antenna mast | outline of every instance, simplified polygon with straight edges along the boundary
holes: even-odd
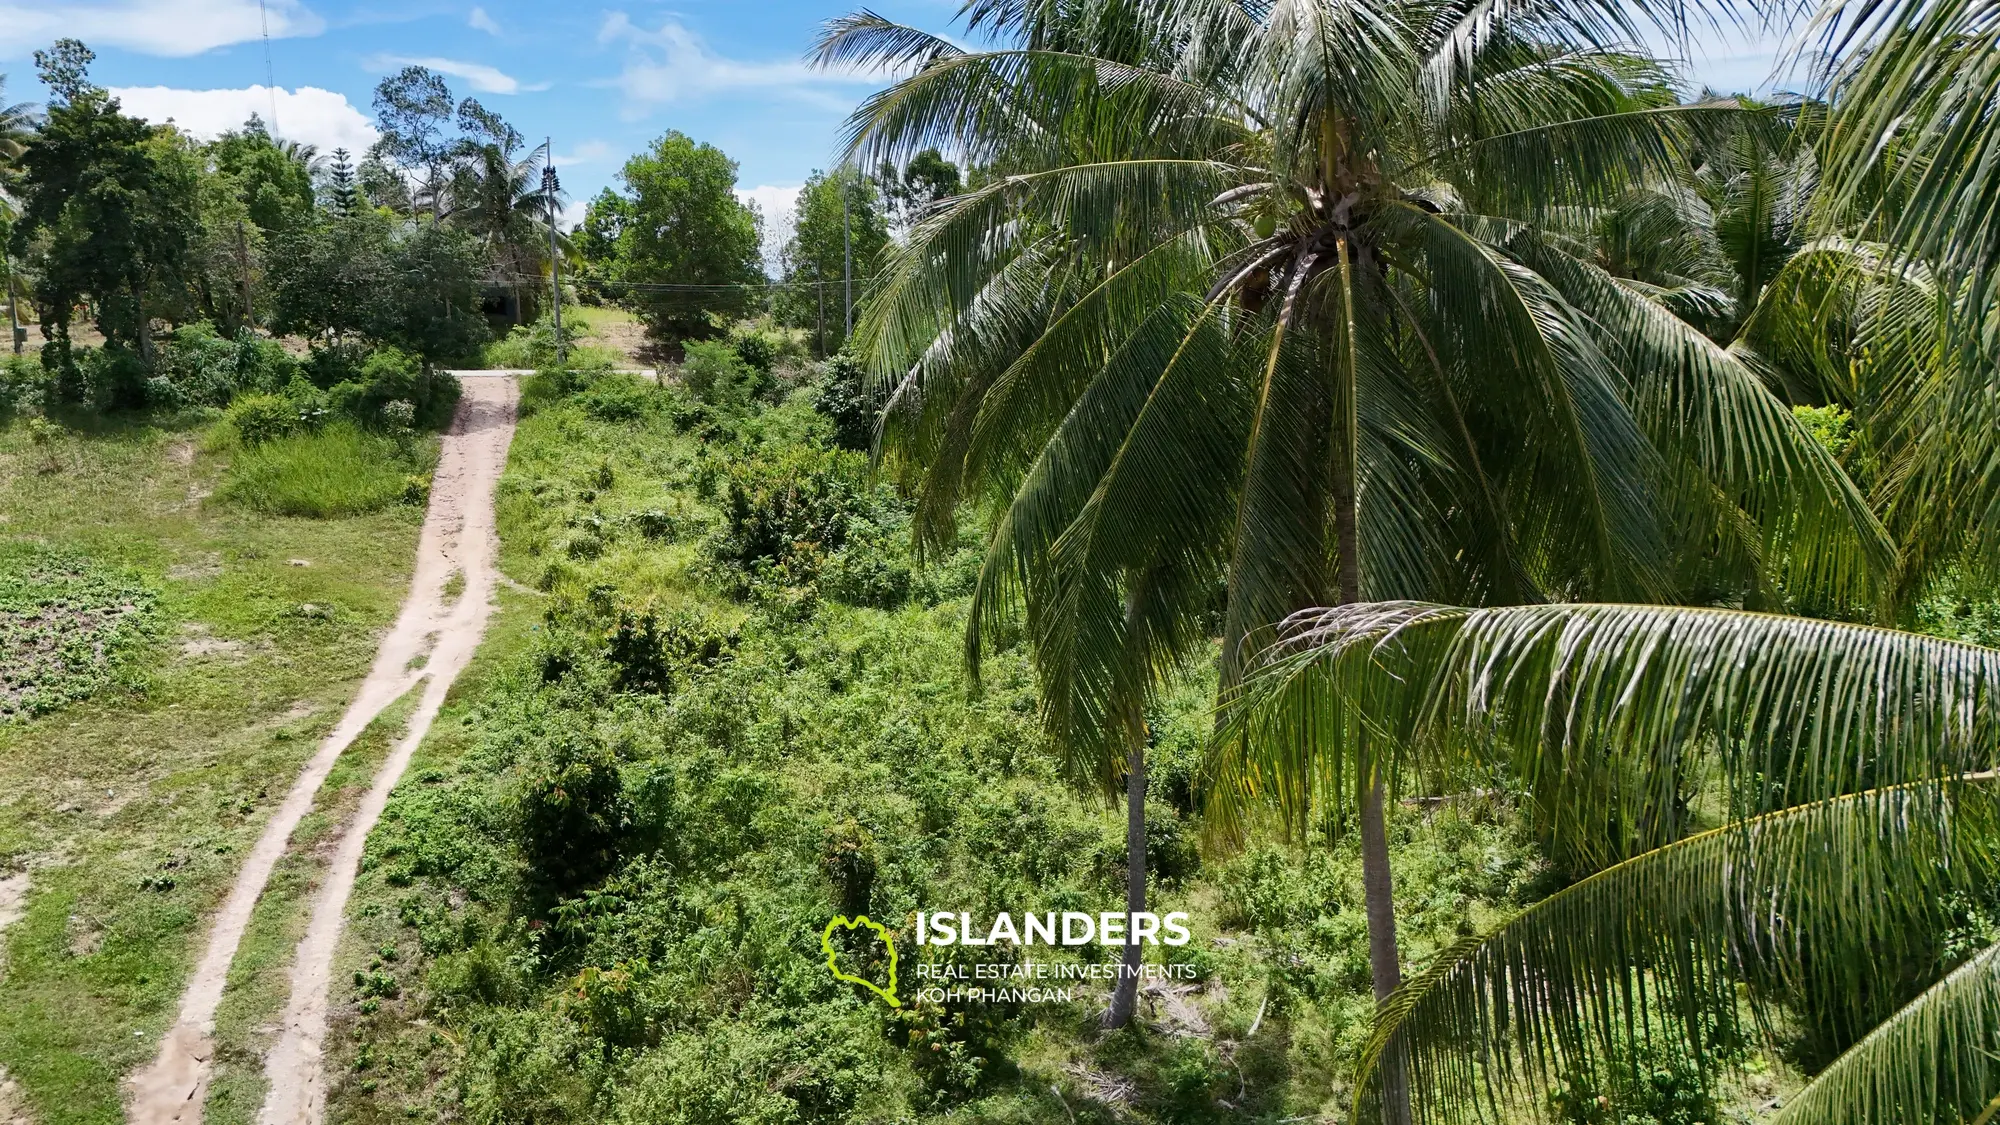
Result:
[[[271,132],[274,139],[282,139],[278,120],[276,90],[268,24],[268,14],[265,0],[259,0],[260,19],[263,47],[267,73],[267,91],[270,99],[271,117]]]

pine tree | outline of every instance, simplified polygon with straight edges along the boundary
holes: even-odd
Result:
[[[332,154],[332,161],[327,172],[327,194],[330,208],[342,216],[352,215],[358,206],[359,200],[355,170],[349,151],[344,148],[336,148]]]

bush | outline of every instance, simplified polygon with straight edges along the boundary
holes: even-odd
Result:
[[[861,365],[845,352],[830,357],[821,364],[816,382],[815,407],[832,422],[835,442],[840,448],[864,452],[872,448],[879,408],[866,383],[866,374]]]
[[[723,341],[690,341],[686,346],[686,358],[680,370],[681,383],[700,401],[710,405],[742,408],[775,389],[776,383],[768,371],[761,371],[745,361],[736,348]]]
[[[719,665],[733,653],[741,641],[738,632],[723,633],[698,612],[682,610],[661,619],[655,612],[621,609],[607,640],[607,660],[614,670],[613,685],[620,691],[641,691],[667,695],[688,677]]]
[[[256,446],[299,431],[304,427],[299,408],[294,401],[278,394],[253,393],[239,396],[230,405],[225,418],[244,447]]]
[[[45,406],[51,387],[51,374],[35,360],[28,357],[0,354],[0,418],[27,407]]]
[[[413,469],[429,467],[415,464],[408,446],[339,421],[315,432],[292,432],[242,449],[231,464],[220,492],[223,497],[257,511],[275,515],[328,518],[373,512],[404,501],[410,495],[409,478]]]
[[[512,805],[518,845],[534,880],[543,890],[573,893],[596,883],[616,865],[620,841],[631,823],[617,762],[604,744],[591,733],[571,727],[557,730],[521,765]]]
[[[305,375],[318,388],[329,389],[344,382],[360,382],[362,366],[371,354],[371,349],[359,343],[342,343],[314,347],[302,365]]]
[[[249,391],[277,392],[305,371],[276,341],[258,339],[247,329],[240,330],[234,338],[220,337],[206,321],[181,327],[159,341],[159,358],[154,376],[148,380],[148,406],[226,406],[237,393]]]
[[[149,374],[140,358],[122,347],[108,345],[102,348],[77,350],[77,362],[84,384],[87,402],[96,410],[106,412],[137,409],[146,405]]]
[[[845,545],[856,522],[866,517],[873,505],[861,480],[862,468],[857,457],[803,446],[792,446],[774,458],[755,458],[730,465],[724,503],[724,530],[710,547],[714,558],[754,573],[767,569],[791,570],[792,581],[802,583],[816,577],[822,559]]]
[[[521,369],[538,369],[556,364],[558,356],[557,337],[552,318],[546,316],[532,324],[516,325],[505,337],[486,346],[481,360],[488,368]],[[561,336],[567,352],[574,355],[587,331],[582,325],[573,320],[563,325]]]
[[[601,421],[629,421],[646,415],[659,401],[658,388],[640,377],[627,373],[609,372],[595,378],[589,387],[577,396],[579,403],[590,416]]]

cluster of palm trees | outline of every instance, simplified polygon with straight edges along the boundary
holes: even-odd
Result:
[[[1825,50],[1824,98],[1776,103],[1677,95],[1670,70],[1628,46],[1714,16],[1673,0],[968,0],[961,17],[984,51],[864,12],[828,24],[817,60],[902,74],[850,118],[851,153],[871,163],[942,149],[990,173],[925,213],[891,254],[856,342],[882,384],[881,454],[919,498],[919,535],[947,542],[963,504],[985,507],[992,527],[966,648],[973,665],[998,622],[1026,619],[1051,733],[1080,777],[1128,796],[1131,910],[1144,908],[1145,707],[1159,687],[1201,660],[1220,659],[1222,720],[1207,782],[1209,822],[1223,832],[1352,823],[1360,835],[1378,1026],[1357,1090],[1387,1121],[1507,1118],[1530,1110],[1555,1075],[1618,1067],[1634,1034],[1673,1034],[1699,1050],[1718,1024],[1784,1010],[1855,1030],[1784,1116],[1797,1121],[1990,1121],[1999,1105],[2000,947],[1977,955],[1909,1003],[1871,986],[1905,934],[1935,925],[1948,900],[1994,875],[1987,782],[2000,755],[2000,654],[1893,630],[1941,572],[1987,560],[2000,522],[2000,381],[1991,374],[2000,265],[1999,25],[1990,0],[1833,0],[1810,33]],[[1403,981],[1383,810],[1392,792],[1489,784],[1504,777],[1579,883]],[[1790,407],[1838,406],[1854,430],[1838,458]],[[1115,992],[1108,1023],[1131,1018],[1130,985]]]

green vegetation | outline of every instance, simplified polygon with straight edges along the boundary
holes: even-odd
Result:
[[[363,431],[350,424],[338,423],[313,432],[293,434],[243,448],[233,457],[219,495],[256,511],[277,516],[328,518],[375,512],[398,502],[420,505],[427,499],[429,474],[434,465],[435,447]]]
[[[501,496],[502,618],[369,844],[337,973],[332,1109],[336,1121],[599,1122],[1559,1122],[1563,1125],[1991,1125],[2000,1113],[2000,714],[2000,394],[2000,197],[1994,177],[2000,30],[1976,0],[1824,2],[1813,98],[1692,97],[1672,67],[1640,50],[1741,4],[967,2],[952,39],[863,11],[825,23],[812,62],[891,75],[850,117],[835,167],[806,184],[772,285],[728,155],[675,131],[629,159],[568,240],[547,226],[561,199],[517,129],[416,64],[376,87],[377,145],[323,162],[254,119],[208,144],[125,115],[74,39],[35,53],[49,113],[0,106],[0,233],[44,346],[0,368],[0,872],[33,883],[0,974],[0,1060],[44,1121],[114,1121],[119,1079],[152,1044],[234,855],[353,677],[390,602],[456,388],[447,362],[535,368]],[[342,763],[259,909],[219,1022],[213,1120],[246,1121],[312,856],[387,745],[383,724]],[[1187,912],[1187,947],[916,945],[918,912]],[[1056,997],[938,998],[933,971],[1026,968],[1180,968],[1191,977],[1087,976]],[[561,338],[543,306],[558,246],[584,304]],[[614,371],[643,353],[659,380]]]
[[[84,698],[126,670],[146,637],[155,595],[141,583],[109,571],[79,556],[59,554],[44,548],[15,548],[0,564],[0,718],[33,717]]]
[[[437,726],[371,842],[339,978],[335,1120],[454,1116],[485,1122],[1043,1120],[1071,1111],[1081,1120],[1206,1121],[1328,1112],[1369,1031],[1365,931],[1352,843],[1294,852],[1266,846],[1205,866],[1194,797],[1213,684],[1190,683],[1160,704],[1148,852],[1164,890],[1158,908],[1192,912],[1196,943],[1160,955],[1199,967],[1202,980],[1151,993],[1145,1030],[1102,1040],[1092,1028],[1106,1001],[1101,981],[1054,1005],[918,1002],[918,964],[1018,956],[1017,951],[914,946],[915,910],[1115,909],[1125,860],[1121,818],[1067,782],[1039,723],[1036,685],[1023,645],[992,656],[975,691],[958,658],[978,552],[969,538],[926,567],[909,555],[908,505],[831,442],[833,427],[802,389],[774,407],[575,371],[535,375],[500,497],[504,570],[546,596],[508,600],[493,644]],[[1414,957],[1489,926],[1548,889],[1548,872],[1503,799],[1404,812],[1393,819]],[[898,931],[902,1010],[830,977],[818,939],[834,913],[866,913]],[[1097,959],[1095,948],[1054,952],[1057,960]]]
[[[0,1061],[37,1125],[110,1125],[123,1119],[123,1078],[151,1057],[172,1014],[206,926],[240,861],[297,771],[346,704],[407,588],[419,521],[411,508],[326,520],[275,519],[215,497],[235,452],[211,414],[140,418],[16,419],[0,428],[0,569],[6,575],[7,667],[17,667],[21,600],[52,596],[82,611],[130,605],[138,612],[99,617],[104,663],[78,680],[60,707],[0,725],[0,872],[29,874],[25,914],[3,934],[5,970],[0,976]]]
[[[698,143],[677,131],[669,131],[644,152],[628,159],[619,175],[628,190],[622,194],[607,188],[591,202],[579,238],[590,272],[585,275],[638,314],[655,340],[668,344],[717,336],[733,320],[754,308],[764,281],[755,215],[735,197],[736,164],[714,146]]]

